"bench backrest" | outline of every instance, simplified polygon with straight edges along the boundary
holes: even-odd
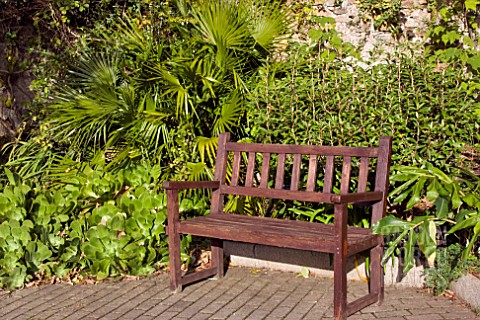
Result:
[[[223,212],[224,195],[229,194],[257,197],[276,198],[280,199],[318,202],[328,202],[332,193],[344,194],[353,192],[378,191],[384,192],[384,197],[381,202],[374,206],[372,214],[372,224],[384,216],[388,190],[392,137],[381,137],[379,147],[309,146],[270,144],[246,143],[230,142],[230,133],[222,133],[219,137],[214,180],[220,181],[220,188],[212,194],[211,212]],[[351,185],[352,178],[356,181],[355,185]],[[307,176],[302,176],[302,172],[307,171]],[[374,177],[369,178],[370,173],[374,173]]]

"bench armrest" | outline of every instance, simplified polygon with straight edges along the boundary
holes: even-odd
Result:
[[[167,181],[163,182],[162,187],[167,190],[193,189],[218,189],[220,185],[219,181]]]
[[[331,201],[338,204],[349,203],[353,204],[356,203],[361,203],[376,202],[382,200],[384,195],[383,191],[373,191],[371,192],[365,192],[345,194],[335,194],[331,195]]]

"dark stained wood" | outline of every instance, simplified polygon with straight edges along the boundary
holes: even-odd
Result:
[[[168,225],[168,242],[170,262],[170,287],[171,291],[176,292],[181,291],[182,288],[180,250],[180,237],[178,229],[179,223],[179,217],[178,190],[166,190],[167,195]]]
[[[269,144],[243,143],[239,143],[229,142],[226,147],[227,151],[234,151],[263,153],[265,152],[282,154],[310,154],[328,156],[337,156],[376,157],[378,154],[378,148],[355,147],[335,146],[307,146],[291,145]]]
[[[318,156],[316,155],[310,155],[309,162],[308,173],[306,191],[311,192],[315,191],[317,176],[317,162]]]
[[[384,298],[384,277],[383,268],[381,264],[381,260],[383,255],[383,240],[375,247],[370,251],[370,276],[369,289],[370,293],[376,295],[378,303],[382,303]]]
[[[283,189],[284,176],[285,172],[285,159],[286,155],[284,153],[280,153],[279,155],[278,153],[278,161],[276,174],[275,187],[277,190]]]
[[[216,275],[217,269],[213,267],[198,271],[197,271],[193,273],[187,274],[183,276],[181,281],[182,285],[186,285],[212,276]]]
[[[335,235],[334,270],[334,319],[346,319],[347,315],[347,290],[346,286],[347,284],[346,278],[347,270],[346,266],[347,262],[348,247],[347,236],[347,204],[336,204],[334,207],[334,229]]]
[[[300,154],[295,154],[294,156],[294,160],[292,170],[291,182],[290,186],[290,190],[295,191],[297,191],[299,187],[300,174],[301,166],[302,155]]]
[[[293,221],[259,217],[253,217],[237,215],[225,214],[221,215],[198,217],[194,219],[185,220],[180,223],[179,232],[198,236],[209,237],[217,236],[227,240],[245,242],[312,251],[335,253],[336,249],[334,225],[328,225],[298,221]],[[347,256],[355,254],[377,245],[383,241],[382,237],[377,235],[372,235],[368,229],[353,227],[348,227],[347,238],[348,247]]]
[[[218,189],[220,185],[220,181],[167,181],[162,184],[162,187],[167,190],[193,189],[206,188],[214,189]]]
[[[323,192],[326,193],[331,193],[332,191],[334,175],[334,157],[332,156],[327,156],[326,159],[325,173],[324,182]]]
[[[239,174],[240,170],[241,158],[241,153],[239,152],[234,152],[234,156],[232,168],[232,174],[230,186],[237,186],[238,184]]]
[[[347,316],[349,316],[354,313],[355,313],[364,308],[376,302],[377,302],[377,296],[373,294],[369,294],[367,295],[362,297],[352,302],[347,305]]]
[[[221,133],[218,138],[218,146],[216,159],[216,163],[214,175],[214,180],[219,181],[221,185],[224,185],[226,180],[226,173],[228,154],[225,149],[226,145],[230,138],[230,133]],[[211,202],[211,214],[218,214],[223,212],[223,196],[219,189],[212,191]]]
[[[243,187],[221,186],[220,189],[222,193],[227,194],[233,194],[245,196],[260,197],[271,198],[275,199],[296,200],[301,201],[316,202],[333,203],[331,197],[337,195],[316,192],[296,191],[285,190],[263,189],[252,187]]]
[[[379,148],[375,180],[375,191],[383,191],[386,193],[388,190],[390,165],[391,159],[392,137],[381,137],[380,139]],[[387,201],[385,194],[384,200],[373,205],[372,210],[372,224],[378,221],[385,216]]]
[[[271,155],[270,153],[263,153],[262,167],[261,176],[260,175],[261,180],[260,184],[260,188],[267,188],[268,184],[269,176],[270,163]]]
[[[351,157],[346,155],[343,159],[342,170],[342,174],[340,192],[342,194],[347,194],[349,190],[350,179],[351,171]]]
[[[229,134],[220,134],[219,139],[214,181],[196,182],[165,182],[163,185],[167,192],[168,223],[167,228],[169,243],[170,267],[170,287],[172,291],[181,290],[182,286],[210,276],[222,277],[224,271],[223,248],[223,240],[228,240],[273,246],[330,253],[334,255],[334,318],[344,320],[348,316],[375,302],[382,302],[384,293],[383,270],[381,263],[384,240],[382,236],[372,234],[370,228],[348,227],[348,205],[372,205],[372,224],[382,218],[385,214],[391,156],[392,137],[382,137],[378,148],[248,144],[229,142]],[[334,204],[334,224],[326,224],[230,214],[222,212],[225,194]],[[212,238],[212,268],[182,276],[180,256],[180,237],[182,233]],[[346,262],[348,257],[364,251],[370,251],[370,271],[369,294],[347,304]],[[210,214],[180,221],[178,191],[187,188],[213,188]],[[322,157],[326,157],[322,191],[316,191],[318,164]],[[358,168],[358,187],[355,193],[350,190],[350,176],[358,162],[351,161],[353,157],[361,159]],[[336,160],[342,161],[340,184],[340,194],[333,194]],[[301,187],[302,157],[308,157],[309,161],[305,190]],[[241,161],[243,153],[248,153],[247,159],[244,186],[239,186],[242,168]],[[367,192],[369,170],[375,171],[375,185],[370,187],[373,191]],[[262,153],[262,165],[260,174],[255,170],[257,153]],[[293,155],[293,164],[290,172],[286,172],[286,155]],[[274,188],[268,188],[269,182],[270,170],[276,170]],[[231,165],[232,171],[230,186],[225,183],[227,170]],[[286,175],[291,177],[289,190],[284,189]],[[272,159],[277,154],[278,159],[276,168],[271,168]],[[375,167],[369,168],[371,158],[377,158]],[[228,153],[233,151],[233,162],[228,164]]]
[[[369,163],[369,158],[367,157],[362,157],[360,163],[359,173],[358,184],[358,193],[365,192],[367,188],[368,177]]]
[[[223,250],[223,240],[219,239],[215,237],[212,237],[211,242],[211,251],[212,267],[216,269],[216,275],[219,279],[223,277],[224,275],[224,262],[223,255],[224,257]]]
[[[248,157],[247,170],[246,174],[245,187],[251,187],[253,183],[253,178],[255,166],[255,153],[253,152],[249,152]]]
[[[371,192],[356,193],[342,194],[331,194],[330,200],[334,203],[346,203],[359,204],[367,202],[376,202],[383,199],[385,193],[378,191],[373,191]]]

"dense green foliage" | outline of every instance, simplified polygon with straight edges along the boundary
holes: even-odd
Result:
[[[342,41],[331,18],[310,16],[300,23],[308,27],[307,42],[289,40],[289,7],[280,1],[255,0],[233,1],[93,1],[51,0],[51,7],[36,7],[32,18],[51,33],[53,41],[48,54],[57,53],[37,66],[36,97],[30,124],[18,139],[3,148],[6,165],[0,198],[0,285],[15,289],[28,281],[46,277],[80,279],[93,275],[97,279],[125,273],[139,275],[150,273],[167,263],[165,236],[165,199],[158,185],[166,179],[192,180],[211,179],[218,132],[231,131],[236,139],[279,143],[375,146],[380,135],[393,135],[394,145],[389,216],[373,227],[375,232],[391,236],[384,261],[394,254],[404,254],[405,272],[413,266],[416,245],[432,266],[437,256],[437,233],[445,227],[449,238],[465,247],[462,254],[464,261],[477,253],[480,234],[480,179],[475,175],[479,139],[478,102],[480,56],[470,43],[474,41],[456,30],[450,20],[453,7],[437,8],[441,18],[439,25],[432,24],[426,48],[404,44],[391,54],[378,53],[378,62],[361,61],[355,48]],[[232,198],[226,207],[237,212],[332,223],[332,209],[296,203],[266,203],[256,198]],[[361,2],[379,18],[379,28],[389,28],[395,17],[385,17],[396,10],[396,1],[391,1],[392,8],[380,8],[366,0]],[[205,212],[207,205],[202,194],[184,194],[181,212]],[[349,217],[352,223],[368,226],[369,220],[362,210],[357,210]],[[188,260],[189,237],[183,240],[183,260]]]
[[[94,275],[101,279],[109,275],[131,274],[140,275],[151,273],[157,266],[165,263],[167,251],[165,242],[164,225],[166,218],[165,197],[158,193],[157,181],[159,170],[154,167],[138,166],[119,171],[115,174],[104,172],[97,165],[97,170],[87,167],[64,185],[56,189],[49,189],[39,184],[25,181],[8,171],[9,182],[0,196],[0,285],[11,289],[22,286],[24,282],[53,276],[74,281]]]
[[[245,135],[241,122],[245,115],[245,100],[256,74],[266,59],[276,51],[285,35],[289,19],[285,8],[272,1],[248,1],[236,2],[226,1],[177,1],[173,4],[160,3],[146,15],[129,9],[129,15],[117,13],[119,7],[114,7],[115,21],[108,21],[109,28],[105,28],[101,23],[83,19],[76,27],[84,33],[72,46],[78,51],[66,62],[67,72],[57,69],[61,77],[54,82],[36,82],[44,87],[39,96],[46,97],[35,127],[22,139],[4,147],[4,154],[9,156],[6,166],[32,185],[19,190],[25,202],[24,216],[10,217],[10,205],[0,210],[0,219],[14,226],[5,231],[5,235],[16,240],[16,222],[25,220],[23,249],[12,258],[7,245],[0,249],[0,259],[10,259],[11,264],[0,267],[6,279],[2,284],[12,288],[20,286],[41,270],[43,275],[65,277],[69,272],[84,271],[101,279],[110,274],[145,274],[153,272],[165,258],[165,246],[163,196],[156,186],[165,179],[211,179],[213,162],[218,133],[229,130],[240,137]],[[30,217],[36,214],[37,207],[28,202],[39,197],[45,198],[45,206],[54,207],[61,198],[59,194],[74,198],[66,207],[58,206],[62,213],[61,224],[53,224],[54,220],[46,219],[47,236],[40,238],[36,220]],[[57,1],[65,26],[79,18],[78,11],[87,10],[92,2],[84,3]],[[142,180],[130,181],[123,186],[124,172],[143,167],[154,172],[140,172],[152,187],[146,188]],[[41,249],[43,254],[36,265],[27,264],[29,242]],[[207,205],[200,199],[191,207],[197,211],[204,210]],[[73,252],[75,246],[75,253],[82,257],[64,259],[63,250]],[[52,247],[47,238],[62,237],[57,247]],[[96,180],[81,179],[87,173]],[[14,180],[8,179],[6,192]],[[46,212],[47,216],[55,216],[57,212]],[[188,249],[188,237],[182,246]],[[191,196],[182,203],[192,203]],[[104,18],[113,17],[110,11]],[[91,188],[103,190],[100,194]]]

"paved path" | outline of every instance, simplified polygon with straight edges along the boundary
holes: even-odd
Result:
[[[0,291],[0,319],[46,319],[50,320],[61,319],[147,319],[249,319],[253,320],[264,319],[326,319],[333,317],[333,279],[316,278],[302,279],[293,274],[273,271],[231,268],[224,279],[218,281],[206,280],[187,287],[180,294],[172,295],[168,288],[168,278],[166,274],[147,279],[104,283],[97,285],[77,285],[73,286],[65,284],[48,285],[19,290],[10,295],[4,291]],[[421,290],[391,287],[386,289],[384,303],[380,306],[371,306],[353,315],[348,319],[419,319],[423,320],[438,319],[480,319],[471,311],[456,301],[443,297],[434,297]],[[366,290],[366,284],[359,282],[349,282],[349,297],[353,298],[363,294]]]

